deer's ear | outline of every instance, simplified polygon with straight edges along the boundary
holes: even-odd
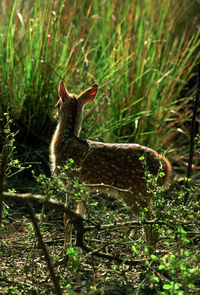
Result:
[[[61,81],[58,88],[58,94],[62,100],[64,102],[68,97],[68,93],[63,82],[64,81]]]
[[[98,84],[94,84],[86,90],[84,91],[80,94],[78,99],[82,102],[83,105],[92,102],[95,97],[97,93],[98,88]]]

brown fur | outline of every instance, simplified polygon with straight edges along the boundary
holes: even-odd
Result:
[[[51,152],[52,172],[59,175],[58,166],[63,166],[68,159],[73,158],[76,166],[80,168],[77,176],[80,182],[84,182],[87,184],[98,184],[93,187],[88,186],[88,191],[94,191],[98,190],[122,198],[126,205],[130,207],[133,213],[138,216],[142,208],[148,207],[148,217],[153,217],[154,215],[152,208],[152,194],[147,191],[146,180],[144,179],[145,171],[139,158],[144,155],[148,169],[151,174],[156,176],[159,170],[160,165],[162,165],[162,170],[166,175],[157,179],[160,186],[165,185],[169,182],[171,175],[171,165],[167,159],[162,157],[155,151],[147,147],[136,144],[125,144],[105,143],[86,140],[82,140],[78,137],[80,131],[83,109],[85,105],[93,100],[96,95],[98,86],[95,84],[79,95],[72,94],[67,91],[62,81],[59,87],[59,93],[60,97],[57,104],[57,111],[56,116],[58,123],[57,127],[52,139],[51,146]],[[156,240],[156,235],[151,233],[148,226],[144,226],[147,242],[150,248],[155,248]],[[132,192],[122,192],[108,187],[110,186],[122,189],[130,189]],[[103,188],[101,184],[108,185]]]

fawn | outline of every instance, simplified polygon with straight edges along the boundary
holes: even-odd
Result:
[[[147,183],[145,177],[145,170],[139,158],[145,155],[147,169],[153,176],[157,175],[161,164],[164,176],[158,178],[158,185],[161,186],[165,185],[169,182],[171,174],[171,165],[167,159],[161,156],[155,151],[147,147],[138,144],[112,143],[106,143],[80,139],[79,136],[81,125],[83,109],[85,105],[93,101],[97,93],[98,85],[93,85],[78,95],[69,93],[62,82],[61,81],[58,90],[59,98],[56,106],[57,110],[55,117],[57,120],[57,127],[51,142],[51,164],[52,172],[59,176],[59,171],[58,166],[62,167],[68,159],[72,158],[76,166],[79,168],[76,176],[79,182],[85,182],[88,191],[101,191],[122,198],[125,203],[137,217],[144,208],[147,208],[147,217],[154,217],[152,206],[152,194],[147,188]],[[147,244],[151,252],[155,250],[157,236],[156,232],[152,231],[150,225],[144,225]],[[69,222],[65,215],[65,241],[69,241],[70,229]],[[79,203],[78,213],[83,214],[83,206]],[[66,205],[68,204],[67,195],[66,197]],[[93,183],[93,187],[88,185]],[[68,184],[64,183],[65,187]]]

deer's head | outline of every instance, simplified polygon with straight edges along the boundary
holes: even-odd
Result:
[[[84,91],[80,94],[79,95],[71,93],[67,90],[63,82],[61,81],[59,85],[58,92],[59,97],[58,101],[56,105],[57,109],[55,116],[55,117],[60,124],[60,125],[64,124],[66,129],[66,125],[67,123],[67,128],[71,129],[77,137],[79,135],[82,117],[82,114],[84,106],[92,101],[95,97],[97,93],[98,85],[96,84],[93,85]]]

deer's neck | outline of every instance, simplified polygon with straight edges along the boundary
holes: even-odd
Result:
[[[65,142],[66,141],[73,137],[76,137],[76,133],[73,125],[68,121],[64,122],[58,122],[58,124],[55,131],[53,138],[53,142],[55,150],[60,151],[62,150],[62,147]]]
[[[71,124],[68,123],[70,122],[58,122],[57,126],[55,131],[51,142],[50,155],[51,160],[52,164],[52,172],[54,172],[55,171],[58,164],[58,162],[57,164],[59,158],[62,154],[62,149],[66,142],[71,139],[71,138],[76,137],[74,130]]]

